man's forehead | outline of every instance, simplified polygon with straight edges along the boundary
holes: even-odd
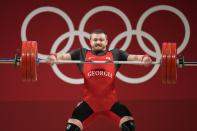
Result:
[[[90,35],[92,36],[90,37],[94,38],[98,38],[102,37],[103,38],[107,36],[103,33],[94,33]]]

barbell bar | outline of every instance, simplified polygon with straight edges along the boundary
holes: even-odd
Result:
[[[33,81],[37,81],[37,65],[43,63],[48,63],[46,59],[42,59],[38,58],[38,45],[36,41],[23,41],[22,44],[21,52],[20,56],[19,54],[15,55],[15,58],[11,59],[7,58],[1,58],[0,60],[0,64],[13,64],[21,68],[22,75],[23,81],[29,81],[29,82]],[[176,43],[170,43],[164,42],[162,45],[162,57],[160,61],[154,61],[150,64],[154,64],[153,65],[157,64],[161,65],[162,81],[163,84],[175,84],[177,80],[177,67],[192,66],[197,66],[197,62],[195,61],[185,61],[183,56],[178,58],[177,57],[177,50]],[[144,63],[143,62],[135,61],[93,61],[65,60],[59,60],[54,62],[54,64],[126,64],[139,65],[143,65]]]

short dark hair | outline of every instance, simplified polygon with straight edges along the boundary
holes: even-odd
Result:
[[[107,37],[107,33],[102,29],[95,29],[91,32],[90,37],[91,40],[91,35],[94,34],[101,34],[102,33],[106,35],[106,39]]]

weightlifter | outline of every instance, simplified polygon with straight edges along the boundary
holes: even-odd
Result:
[[[120,64],[77,64],[84,78],[83,99],[76,107],[73,112],[71,118],[69,119],[65,128],[65,131],[79,131],[83,130],[84,124],[90,120],[96,114],[102,114],[110,118],[114,123],[120,127],[122,131],[135,131],[135,126],[134,119],[131,113],[126,106],[122,104],[118,101],[117,94],[114,83],[116,73],[120,67]],[[90,40],[91,50],[86,49],[84,48],[76,49],[68,53],[60,53],[50,54],[48,58],[47,57],[47,62],[51,64],[59,60],[70,60],[93,61],[138,61],[143,62],[145,66],[150,65],[153,60],[147,55],[141,55],[129,54],[126,52],[118,49],[114,49],[109,51],[106,47],[108,43],[107,35],[106,32],[100,29],[97,29],[90,33]]]

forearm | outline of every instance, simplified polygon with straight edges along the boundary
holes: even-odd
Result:
[[[56,56],[57,60],[71,60],[71,56],[70,53],[57,53]]]
[[[145,55],[141,55],[129,54],[127,58],[127,61],[142,61],[142,60],[144,56]]]

